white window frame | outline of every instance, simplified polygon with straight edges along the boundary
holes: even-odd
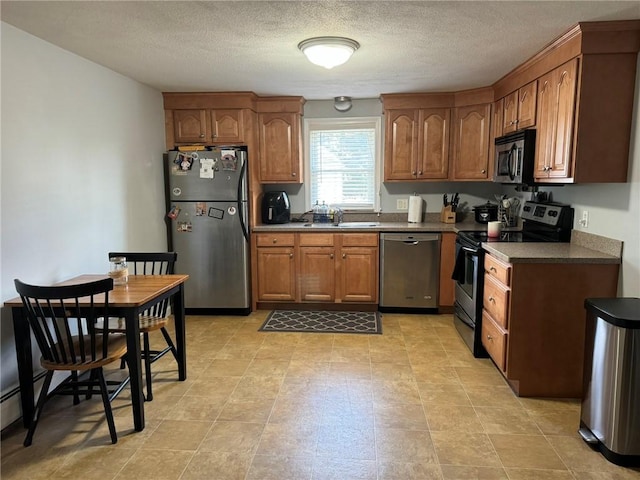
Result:
[[[305,118],[303,123],[304,137],[305,187],[305,207],[306,211],[312,210],[311,199],[311,176],[310,153],[310,134],[312,130],[323,129],[332,129],[339,130],[345,128],[373,128],[375,132],[374,187],[374,195],[373,210],[366,208],[350,208],[343,211],[372,212],[377,212],[380,208],[380,193],[382,136],[381,117],[350,117],[348,118]]]

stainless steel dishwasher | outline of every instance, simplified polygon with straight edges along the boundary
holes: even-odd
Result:
[[[380,237],[381,241],[380,260],[381,269],[380,278],[380,307],[417,308],[437,308],[438,304],[440,244],[440,234],[422,233],[413,234],[399,233],[381,233]]]

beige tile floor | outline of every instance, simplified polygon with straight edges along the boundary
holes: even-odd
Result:
[[[514,480],[615,480],[640,479],[640,471],[617,467],[589,448],[577,435],[580,405],[578,401],[516,398],[490,360],[473,358],[454,330],[451,316],[383,314],[383,335],[264,333],[257,331],[267,313],[260,311],[245,317],[187,317],[188,380],[177,382],[175,362],[169,356],[154,365],[154,401],[145,404],[147,426],[143,432],[133,432],[128,390],[114,402],[119,442],[111,446],[100,402],[97,398],[72,407],[70,398],[58,397],[48,404],[31,448],[21,447],[25,431],[18,427],[4,432],[1,447],[1,475],[3,480],[72,478],[182,480],[272,479],[313,480],[509,479]]]

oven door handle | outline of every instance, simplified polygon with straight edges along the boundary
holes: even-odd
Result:
[[[476,254],[480,253],[478,251],[478,249],[468,248],[470,247],[461,246],[462,250],[470,253],[478,255]]]

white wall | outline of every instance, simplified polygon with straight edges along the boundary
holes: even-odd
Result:
[[[105,273],[108,269],[107,251],[112,250],[163,250],[167,248],[166,239],[162,155],[164,148],[164,113],[161,93],[34,37],[7,24],[1,22],[1,166],[0,203],[1,207],[0,296],[2,301],[15,297],[14,278],[38,284],[52,283],[83,273]],[[0,385],[3,396],[18,386],[11,313],[2,307],[0,329],[1,365]],[[3,402],[2,427],[16,418],[7,410],[10,400]]]

